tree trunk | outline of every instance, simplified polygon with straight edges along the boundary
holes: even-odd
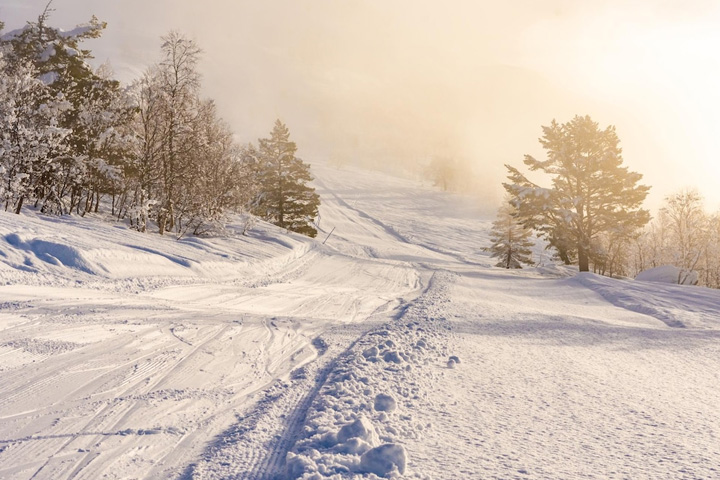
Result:
[[[589,272],[589,259],[587,251],[584,247],[578,246],[578,263],[580,272]]]

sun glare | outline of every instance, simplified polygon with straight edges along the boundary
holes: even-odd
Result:
[[[649,25],[627,24],[614,26],[610,41],[588,34],[579,38],[573,88],[583,90],[583,93],[622,106],[635,121],[644,124],[648,131],[657,133],[656,143],[645,147],[654,148],[674,166],[674,171],[656,173],[675,177],[665,179],[670,185],[674,181],[696,183],[713,207],[720,203],[720,194],[717,190],[717,180],[720,176],[720,90],[717,85],[717,79],[720,75],[720,32],[705,25],[675,24]],[[702,175],[691,175],[690,170],[703,171]],[[658,168],[658,164],[649,163],[648,168]],[[667,188],[682,188],[681,184]]]

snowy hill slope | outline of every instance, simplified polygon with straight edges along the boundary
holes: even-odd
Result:
[[[172,239],[90,220],[0,215],[0,377],[0,478],[37,479],[152,478],[584,478],[713,478],[719,476],[720,292],[699,288],[614,280],[587,274],[572,276],[550,267],[513,272],[496,269],[484,252],[491,215],[471,199],[439,192],[414,182],[367,171],[313,166],[322,200],[319,240],[310,240],[261,223],[246,237]]]
[[[313,244],[306,237],[285,235],[273,228],[260,226],[252,233],[254,237],[243,237],[231,224],[229,237],[209,240],[195,237],[184,237],[178,241],[172,236],[147,235],[129,229],[125,226],[72,217],[20,216],[4,213],[0,217],[0,235],[4,241],[0,255],[0,280],[7,282],[25,281],[33,283],[47,277],[49,283],[59,283],[63,278],[74,283],[78,280],[85,281],[156,279],[185,278],[223,280],[242,278],[244,270],[255,271],[261,264],[265,269],[281,265],[305,254]]]

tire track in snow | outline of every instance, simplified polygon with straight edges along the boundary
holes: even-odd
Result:
[[[255,470],[250,470],[245,476],[240,478],[264,480],[282,480],[287,478],[286,463],[287,456],[301,436],[303,429],[306,425],[307,416],[324,387],[327,387],[329,377],[335,374],[339,366],[346,362],[347,358],[357,354],[357,344],[366,341],[369,336],[373,336],[377,331],[402,319],[412,306],[420,299],[428,295],[429,291],[437,285],[433,277],[411,303],[404,303],[399,299],[394,302],[393,314],[388,319],[386,314],[384,321],[378,327],[377,322],[367,322],[367,328],[348,344],[346,348],[336,355],[316,372],[311,388],[300,400],[287,416],[286,425],[271,449]],[[388,303],[377,310],[371,317],[378,316],[380,311],[387,312]]]
[[[364,211],[353,206],[348,203],[343,199],[333,190],[329,188],[319,179],[315,179],[315,183],[325,189],[329,195],[331,195],[339,205],[347,209],[356,213],[362,219],[367,220],[381,229],[389,236],[395,240],[407,244],[413,244],[409,240],[392,227],[388,225],[376,218],[369,215]]]
[[[350,204],[339,196],[334,190],[330,189],[320,180],[316,178],[315,183],[319,186],[326,189],[328,195],[333,197],[336,202],[342,207],[357,214],[360,218],[368,221],[378,227],[387,235],[403,244],[418,247],[434,254],[450,258],[453,262],[482,267],[486,267],[486,264],[470,260],[458,252],[454,252],[426,242],[419,241],[420,239],[413,235],[409,236],[399,232],[396,228],[388,224],[376,217],[369,214],[365,211]],[[368,246],[362,246],[368,257],[380,259],[374,247]],[[343,216],[353,223],[358,223],[343,211],[341,212]]]
[[[319,355],[316,359],[293,371],[288,381],[276,381],[262,393],[263,397],[231,427],[217,437],[198,462],[188,465],[180,478],[184,480],[199,479],[221,479],[228,478],[254,480],[274,480],[283,478],[285,458],[301,432],[307,412],[338,361],[369,331],[378,325],[387,321],[391,313],[398,311],[399,300],[393,300],[378,307],[365,322],[338,327],[314,339],[313,345]]]
[[[152,373],[162,370],[162,366],[169,365],[169,352],[164,352],[161,359],[155,358],[141,367],[137,368],[115,388],[120,388],[127,385],[119,402],[111,402],[101,408],[93,415],[79,432],[68,436],[66,441],[61,444],[32,475],[31,480],[38,477],[43,471],[58,458],[69,445],[79,437],[92,436],[92,432],[118,432],[123,424],[133,413],[138,407],[138,401],[129,393],[136,391],[141,394],[150,392],[180,368],[190,358],[206,345],[215,339],[228,329],[230,325],[223,325],[184,355],[180,356],[168,369],[153,382],[146,381]],[[90,450],[73,463],[64,461],[60,471],[65,473],[62,477],[60,472],[53,472],[53,478],[57,479],[62,478],[69,479],[74,478],[82,472],[96,456],[96,452]],[[96,444],[102,442],[102,438],[108,436],[103,433],[99,433],[97,440],[88,443]],[[70,474],[66,473],[69,468],[74,468]]]

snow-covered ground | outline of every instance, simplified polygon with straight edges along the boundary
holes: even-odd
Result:
[[[520,271],[501,271],[482,251],[494,213],[466,198],[440,192],[414,182],[367,171],[314,165],[315,184],[322,199],[319,239],[311,240],[261,223],[245,237],[231,229],[229,237],[208,239],[161,237],[90,219],[61,219],[0,213],[0,441],[0,478],[27,479],[166,478],[380,478],[668,478],[720,479],[720,292],[696,287],[614,280],[550,266]]]

